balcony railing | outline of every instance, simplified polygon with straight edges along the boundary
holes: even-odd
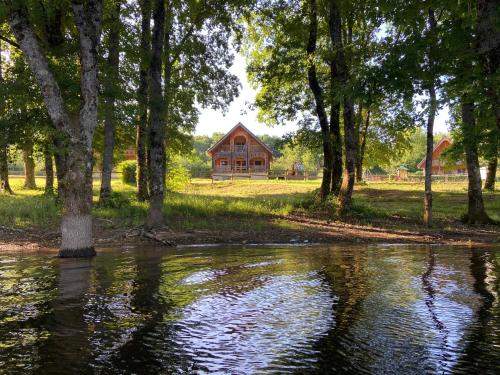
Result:
[[[266,172],[267,170],[265,166],[251,166],[249,170],[251,172]]]
[[[246,145],[234,145],[234,152],[246,152],[247,148]]]
[[[217,166],[213,168],[213,172],[218,173],[230,173],[231,171],[231,170],[230,166]]]

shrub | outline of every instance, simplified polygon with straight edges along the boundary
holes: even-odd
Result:
[[[166,184],[167,190],[173,191],[182,189],[186,185],[189,183],[190,173],[188,169],[184,166],[178,163],[173,162],[168,164],[167,169],[167,177]]]
[[[131,184],[135,184],[136,182],[136,173],[137,165],[136,161],[132,160],[127,160],[118,164],[117,169],[121,174],[121,179],[123,183]]]

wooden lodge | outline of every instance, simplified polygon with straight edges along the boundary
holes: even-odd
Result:
[[[269,167],[272,160],[272,150],[242,124],[238,123],[221,139],[206,151],[212,159],[212,178],[215,180],[240,179],[269,179]]]
[[[459,161],[455,163],[446,162],[442,157],[442,153],[452,145],[452,140],[446,137],[445,137],[436,144],[433,150],[432,157],[432,175],[461,175],[466,174],[466,167],[462,161]],[[421,169],[425,172],[425,165],[426,157],[417,165],[417,168]]]

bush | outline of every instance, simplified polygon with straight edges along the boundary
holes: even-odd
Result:
[[[190,173],[188,169],[184,166],[178,163],[173,162],[167,166],[167,177],[166,184],[167,190],[173,191],[182,189],[189,183]]]
[[[136,161],[132,160],[127,160],[118,164],[117,169],[121,174],[121,179],[123,183],[130,184],[135,184],[136,182],[136,175],[137,165]]]

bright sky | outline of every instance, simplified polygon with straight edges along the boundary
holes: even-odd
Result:
[[[246,65],[244,57],[240,54],[236,54],[234,65],[231,68],[231,72],[237,76],[241,80],[242,85],[239,97],[231,103],[229,109],[225,115],[220,111],[209,109],[202,109],[199,123],[194,134],[201,135],[210,135],[215,132],[227,132],[239,122],[242,122],[249,130],[258,135],[266,134],[280,136],[290,132],[296,130],[296,126],[290,125],[271,128],[257,121],[257,111],[249,109],[249,104],[253,102],[255,97],[256,91],[251,88],[246,75]],[[435,122],[434,133],[440,133],[447,132],[446,122],[449,116],[448,111],[445,108],[438,113]]]

